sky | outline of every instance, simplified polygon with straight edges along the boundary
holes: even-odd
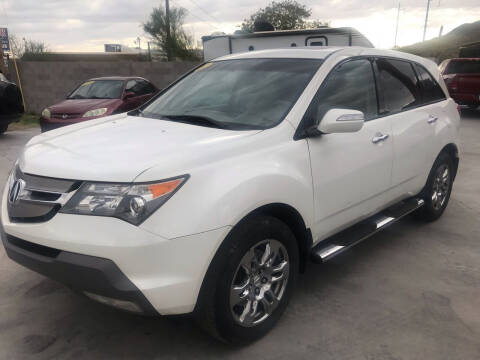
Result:
[[[160,0],[0,0],[0,27],[8,27],[10,33],[20,38],[42,41],[48,45],[49,50],[63,52],[86,52],[103,51],[103,43],[117,43],[132,47],[136,46],[134,42],[137,37],[141,38],[142,48],[146,47],[147,35],[143,32],[141,24],[147,21],[153,7],[164,6],[164,2]],[[391,48],[394,44],[398,0],[298,0],[313,10],[310,19],[329,21],[331,27],[351,26],[363,33],[377,48]],[[219,31],[229,33],[238,29],[242,21],[258,9],[267,5],[271,0],[170,0],[170,6],[180,6],[189,10],[185,23],[185,29],[198,40],[203,36]],[[444,34],[461,24],[480,20],[480,0],[431,0],[430,11],[426,39],[438,36],[442,24]],[[401,46],[411,44],[422,40],[427,0],[400,0],[401,9],[397,44]]]

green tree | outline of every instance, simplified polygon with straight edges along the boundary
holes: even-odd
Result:
[[[162,6],[153,9],[149,21],[143,24],[144,31],[150,35],[161,52],[163,57],[170,61],[175,59],[190,60],[198,60],[198,56],[193,47],[193,38],[184,31],[183,26],[185,17],[187,13],[186,9],[179,7],[174,7],[169,10],[170,39],[167,39],[167,26],[166,11]]]
[[[268,22],[277,30],[288,30],[312,28],[322,26],[328,26],[328,23],[319,21],[308,21],[307,19],[311,16],[312,10],[294,0],[284,0],[279,2],[273,1],[267,6],[258,10],[242,23],[241,28],[243,32],[254,32],[255,24],[257,22]]]

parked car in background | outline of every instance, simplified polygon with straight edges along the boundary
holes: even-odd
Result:
[[[78,87],[64,100],[43,110],[40,122],[42,132],[68,125],[97,118],[129,111],[142,105],[156,94],[158,90],[152,83],[145,79],[138,77],[102,77],[89,80],[83,83]]]
[[[480,104],[480,58],[456,58],[444,60],[440,65],[440,71],[452,98],[460,105],[465,105],[472,109],[476,109]]]
[[[8,256],[23,265],[70,286],[94,300],[137,313],[159,315],[192,313],[200,325],[218,338],[234,343],[257,340],[274,326],[287,306],[299,274],[309,261],[324,263],[410,213],[427,222],[440,218],[447,206],[458,166],[458,133],[460,121],[456,103],[451,99],[435,63],[421,57],[393,51],[355,47],[313,48],[268,50],[230,55],[205,63],[175,83],[153,101],[129,113],[111,116],[36,136],[25,147],[9,177],[2,199],[0,231]]]
[[[19,120],[24,111],[21,94],[19,89],[17,85],[7,79],[4,74],[0,70],[0,135],[4,133],[7,129],[9,124]]]

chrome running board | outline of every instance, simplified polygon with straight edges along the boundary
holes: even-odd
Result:
[[[383,229],[389,226],[424,205],[424,199],[411,198],[397,204],[354,225],[322,241],[311,249],[311,257],[313,262],[318,263],[322,263],[342,253],[346,250],[366,239]]]

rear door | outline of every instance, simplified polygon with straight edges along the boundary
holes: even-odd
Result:
[[[380,101],[381,113],[389,119],[392,128],[394,159],[393,157],[392,187],[386,196],[390,202],[409,194],[413,195],[423,187],[425,179],[425,173],[431,169],[431,145],[433,141],[434,132],[435,112],[423,106],[421,87],[412,63],[404,60],[388,58],[377,58],[376,63],[376,70],[380,91]]]
[[[314,191],[315,213],[315,223],[314,234],[321,238],[382,208],[385,204],[384,192],[390,187],[393,151],[390,120],[386,118],[379,118],[375,81],[371,59],[361,59],[349,60],[338,65],[330,74],[319,89],[303,120],[320,119],[329,110],[334,108],[359,110],[364,113],[366,121],[362,129],[354,133],[341,133],[325,134],[307,139],[310,152]],[[376,141],[383,135],[387,137],[382,141]]]

